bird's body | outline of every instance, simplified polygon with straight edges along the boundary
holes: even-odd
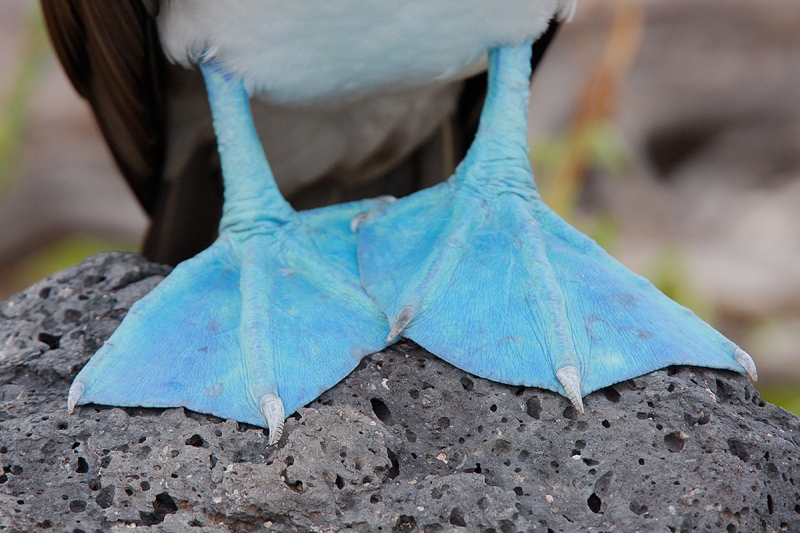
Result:
[[[497,2],[482,0],[290,0],[240,0],[224,2],[212,0],[173,0],[163,5],[158,18],[159,32],[167,57],[189,67],[204,54],[214,57],[227,71],[241,77],[249,91],[275,102],[293,104],[358,98],[379,93],[396,93],[415,88],[452,82],[485,70],[487,50],[493,47],[518,44],[542,34],[555,14],[571,12],[577,0],[504,0]]]

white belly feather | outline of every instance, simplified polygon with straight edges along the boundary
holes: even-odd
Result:
[[[519,43],[542,34],[553,15],[569,15],[578,0],[172,0],[165,3],[158,21],[161,38],[168,56],[184,64],[192,63],[205,52],[210,52],[229,70],[242,76],[248,89],[275,102],[292,103],[344,97],[357,97],[376,92],[395,91],[459,78],[476,71],[489,47]]]

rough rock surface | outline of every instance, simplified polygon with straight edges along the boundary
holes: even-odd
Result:
[[[116,326],[132,303],[156,285],[167,271],[132,254],[103,254],[40,282],[0,306],[0,530],[94,532],[135,525],[153,531],[260,531],[443,532],[704,531],[747,532],[800,530],[800,419],[761,400],[747,380],[737,374],[693,368],[670,368],[602,390],[586,398],[587,413],[579,415],[563,397],[542,390],[501,385],[467,375],[410,343],[401,343],[365,360],[351,376],[290,419],[281,443],[269,448],[265,430],[180,409],[125,409],[96,406],[79,407],[71,417],[65,412],[66,394],[71,378]]]

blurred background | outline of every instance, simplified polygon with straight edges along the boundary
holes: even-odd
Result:
[[[800,415],[800,31],[800,0],[582,0],[574,20],[562,30],[533,81],[530,120],[531,158],[541,192],[551,206],[635,271],[651,279],[659,288],[706,319],[755,358],[761,379],[757,387],[765,398]],[[76,96],[51,52],[35,0],[0,0],[0,123],[0,300],[45,276],[102,250],[137,250],[148,220],[117,172],[86,105]]]

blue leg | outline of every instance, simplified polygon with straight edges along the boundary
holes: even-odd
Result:
[[[356,238],[349,225],[356,214],[381,204],[373,200],[297,214],[278,191],[252,123],[247,95],[241,83],[208,64],[203,65],[220,151],[225,185],[225,202],[219,237],[210,248],[178,266],[158,287],[134,305],[118,329],[75,378],[67,405],[71,411],[76,404],[95,403],[122,406],[183,407],[270,428],[270,443],[278,441],[284,418],[350,374],[362,357],[385,347],[388,328],[385,318],[361,287],[357,271]]]
[[[591,240],[570,226],[543,204],[533,182],[526,141],[530,45],[498,49],[490,53],[489,90],[476,139],[453,177],[445,183],[382,207],[360,225],[358,254],[363,285],[392,323],[390,340],[401,333],[438,356],[473,374],[506,383],[551,389],[568,397],[582,411],[582,396],[603,387],[670,365],[681,364],[747,371],[755,378],[755,366],[748,355],[686,309],[666,297],[651,284],[622,266]]]

